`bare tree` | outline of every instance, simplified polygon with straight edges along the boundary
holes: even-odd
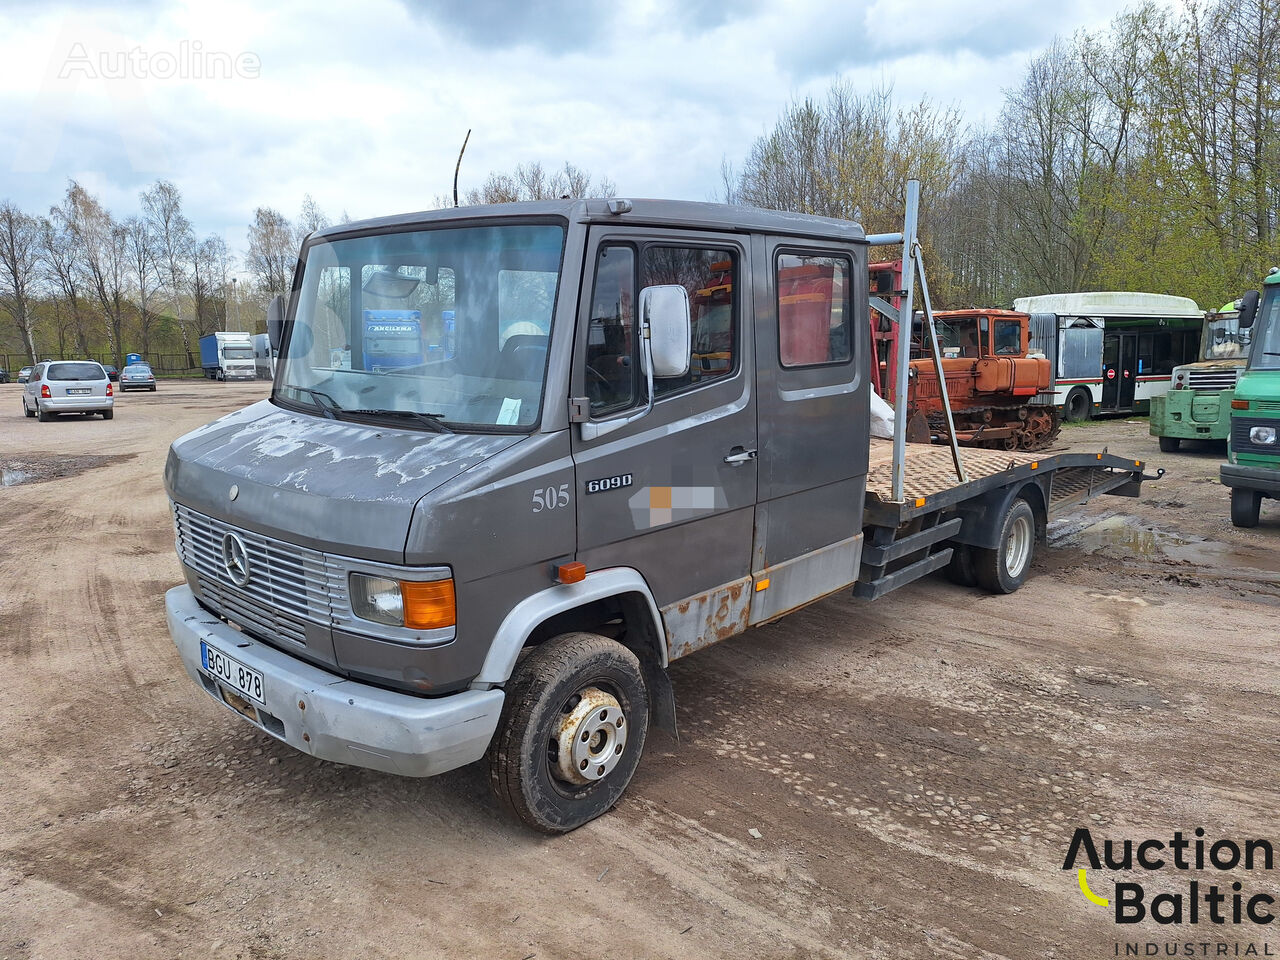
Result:
[[[54,292],[55,302],[59,305],[57,317],[61,354],[65,348],[65,332],[68,328],[73,335],[79,356],[88,356],[90,352],[85,307],[83,303],[81,277],[78,265],[80,261],[78,240],[70,225],[71,214],[65,203],[51,209],[50,216],[39,221],[41,255],[47,284]]]
[[[194,314],[199,332],[202,336],[226,326],[226,278],[228,253],[225,241],[219,235],[211,234],[198,244],[192,261],[191,285]]]
[[[591,197],[608,198],[616,195],[616,185],[606,177],[596,180],[586,171],[567,162],[561,169],[549,175],[539,162],[518,165],[513,173],[491,172],[482,187],[467,192],[465,202],[472,205],[566,198],[573,199]]]
[[[38,224],[33,218],[25,214],[8,200],[0,205],[0,304],[12,317],[24,341],[30,359],[34,363],[37,358],[33,330],[35,319],[33,304],[38,278],[39,246]]]
[[[259,207],[254,211],[254,218],[248,229],[248,247],[246,266],[256,280],[258,287],[268,298],[289,291],[297,255],[297,247],[292,227],[288,219],[281,213],[273,208]]]
[[[332,223],[315,202],[309,193],[305,195],[299,216],[295,224],[295,247],[299,248],[308,236],[315,231],[329,227]]]
[[[154,237],[157,263],[163,286],[173,307],[184,350],[190,356],[192,348],[191,332],[183,314],[183,297],[186,291],[190,264],[195,245],[194,235],[191,224],[183,212],[181,193],[173,183],[158,179],[153,186],[141,194],[144,215]]]
[[[71,212],[70,227],[78,242],[82,258],[80,268],[102,311],[103,327],[117,366],[123,366],[123,326],[128,301],[127,290],[129,271],[128,243],[126,229],[114,220],[109,211],[77,182],[71,181],[66,196],[66,205]]]
[[[160,275],[156,259],[155,238],[149,222],[137,216],[130,216],[124,222],[127,258],[137,300],[139,343],[141,353],[145,356],[151,353],[151,339],[156,317],[151,308],[152,299],[160,285]]]

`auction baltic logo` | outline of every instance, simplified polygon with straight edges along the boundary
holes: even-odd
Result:
[[[1061,870],[1076,870],[1079,889],[1092,904],[1113,907],[1115,924],[1132,925],[1148,919],[1161,926],[1209,924],[1221,926],[1272,925],[1276,898],[1272,893],[1249,890],[1241,880],[1205,883],[1200,879],[1188,879],[1184,891],[1159,893],[1149,898],[1143,883],[1130,880],[1112,880],[1111,898],[1095,893],[1096,876],[1092,885],[1087,871],[1232,871],[1236,869],[1270,871],[1274,868],[1272,843],[1264,839],[1206,841],[1204,828],[1195,828],[1191,837],[1177,829],[1169,839],[1103,840],[1101,855],[1089,828],[1075,830]],[[1214,944],[1187,942],[1116,944],[1116,956],[1277,956],[1269,943]]]

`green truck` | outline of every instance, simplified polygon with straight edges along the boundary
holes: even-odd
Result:
[[[1251,330],[1255,348],[1251,350],[1248,362],[1237,383],[1231,403],[1228,460],[1220,469],[1220,479],[1231,491],[1231,520],[1236,527],[1253,527],[1258,524],[1261,502],[1264,497],[1280,499],[1280,269],[1274,267],[1263,282],[1262,295],[1250,290],[1240,302],[1238,321],[1241,330]]]
[[[1239,324],[1239,300],[1205,315],[1197,361],[1173,367],[1169,392],[1151,399],[1149,426],[1150,434],[1159,438],[1160,451],[1167,453],[1177,452],[1183,440],[1225,440],[1229,436],[1231,404],[1238,379],[1248,360],[1252,331]]]

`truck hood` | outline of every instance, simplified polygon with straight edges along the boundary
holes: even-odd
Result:
[[[335,420],[284,410],[267,401],[261,401],[182,436],[172,444],[164,472],[169,497],[200,512],[261,533],[328,552],[393,563],[404,563],[404,547],[415,504],[429,492],[525,438],[511,435],[438,434]]]

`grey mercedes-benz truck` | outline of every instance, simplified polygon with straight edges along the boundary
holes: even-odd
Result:
[[[869,598],[944,566],[1003,592],[1022,583],[1050,506],[1088,490],[1141,483],[1141,464],[1089,455],[1057,498],[1047,458],[1002,453],[984,480],[971,466],[967,487],[948,481],[890,504],[869,496],[867,237],[853,222],[696,203],[597,199],[453,209],[347,224],[315,233],[305,241],[288,299],[272,302],[268,333],[280,352],[271,397],[186,434],[172,445],[164,473],[186,583],[166,593],[168,625],[189,675],[212,696],[270,734],[316,757],[409,776],[433,775],[486,757],[498,799],[535,829],[566,832],[603,813],[619,799],[637,766],[650,724],[675,731],[668,662],[853,584]]]

